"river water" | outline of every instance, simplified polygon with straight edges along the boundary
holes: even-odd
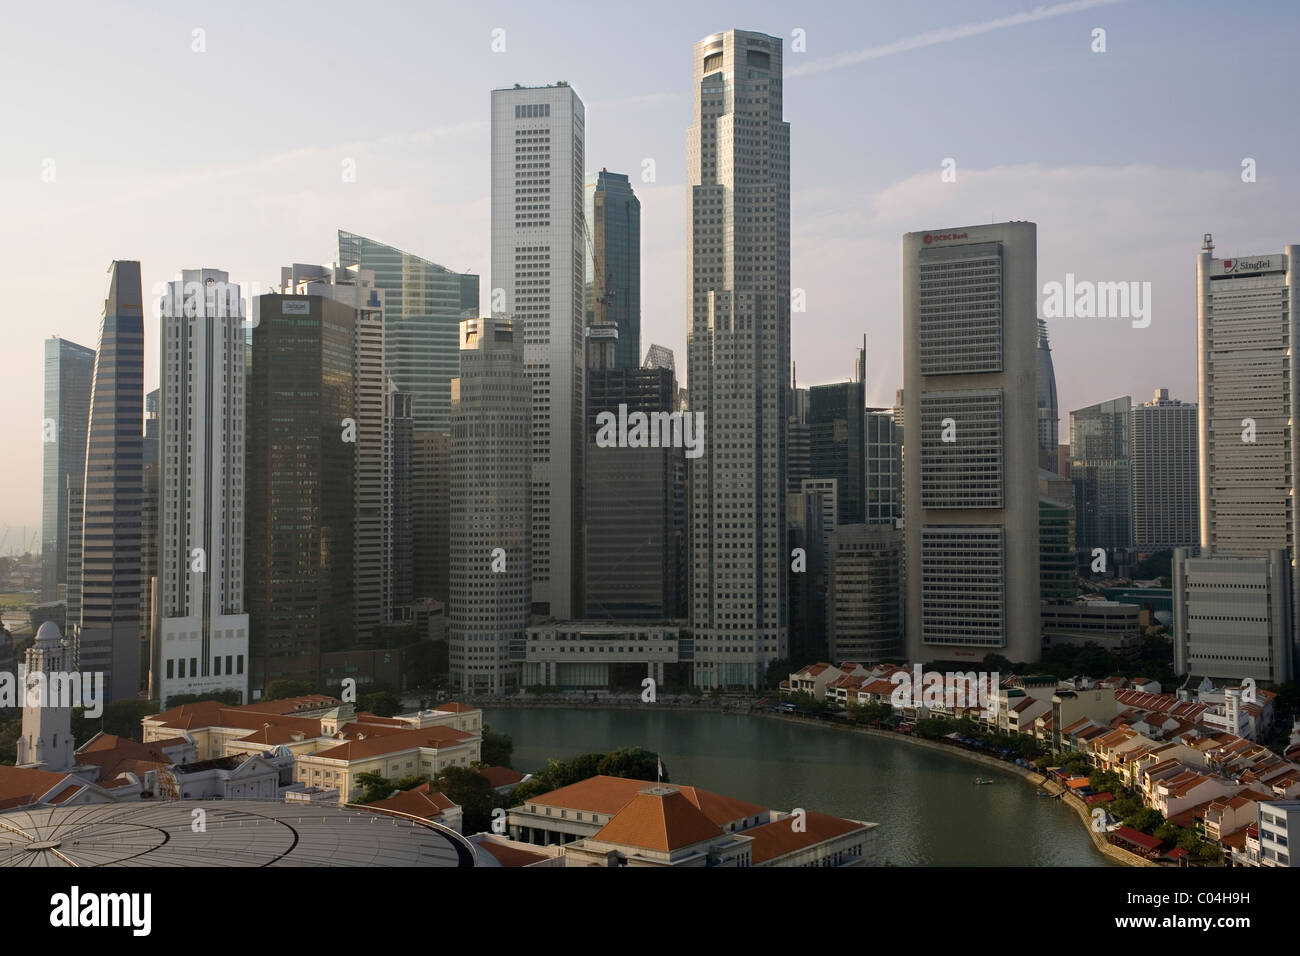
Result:
[[[510,734],[514,743],[513,767],[522,771],[541,769],[549,757],[568,758],[580,753],[640,746],[659,753],[672,780],[784,810],[796,807],[880,823],[881,862],[897,865],[982,866],[1115,866],[1095,849],[1076,812],[1057,801],[1035,795],[1035,788],[1013,773],[897,740],[864,735],[780,719],[716,713],[657,710],[649,705],[643,710],[484,709],[485,720],[494,730]],[[993,785],[974,785],[976,776],[994,780]]]

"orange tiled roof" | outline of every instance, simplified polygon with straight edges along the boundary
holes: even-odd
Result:
[[[426,782],[412,789],[399,792],[387,798],[365,805],[372,807],[396,811],[429,820],[433,820],[447,810],[457,806],[449,798]]]
[[[677,850],[710,840],[724,834],[722,828],[712,821],[679,790],[668,785],[657,788],[643,783],[644,791],[636,793],[595,835],[594,840],[664,852]],[[667,792],[652,792],[658,789]]]
[[[538,796],[527,801],[539,805],[611,815],[615,814],[630,802],[640,790],[651,785],[646,781],[602,775],[598,775]],[[674,786],[712,822],[720,826],[730,822],[766,813],[766,808],[749,802],[688,786]]]
[[[751,847],[751,862],[756,864],[794,852],[852,831],[865,828],[864,824],[809,810],[804,820],[804,832],[795,832],[792,819],[788,817],[746,830],[743,835],[752,837],[754,841]]]
[[[488,779],[493,788],[517,784],[524,779],[525,774],[507,767],[493,766],[480,768],[478,773]]]
[[[29,804],[52,789],[69,776],[67,774],[42,770],[0,765],[0,808],[9,808]]]
[[[351,761],[422,747],[438,749],[456,746],[467,740],[473,739],[472,735],[449,727],[436,726],[428,728],[375,734],[347,741],[337,746],[312,754],[310,758],[321,758]]]
[[[549,859],[546,855],[517,848],[494,843],[486,840],[475,845],[480,849],[484,850],[497,860],[504,867],[523,867]]]

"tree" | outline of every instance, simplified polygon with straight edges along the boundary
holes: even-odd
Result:
[[[388,798],[396,788],[395,783],[378,772],[372,771],[358,775],[356,783],[363,789],[360,797],[353,799],[352,803],[365,804]]]
[[[790,659],[779,659],[769,663],[766,673],[765,685],[766,689],[778,689],[782,680],[788,679],[792,669]]]
[[[632,747],[611,752],[598,762],[596,772],[601,775],[646,780],[656,780],[659,761],[658,755],[640,747]],[[666,767],[661,779],[666,783],[668,778]]]
[[[123,699],[104,705],[100,717],[88,717],[83,708],[73,708],[71,716],[71,732],[77,745],[83,744],[100,732],[139,741],[143,738],[141,720],[159,712],[158,701],[145,701],[130,699]]]
[[[438,773],[433,782],[433,786],[462,808],[462,830],[466,835],[490,830],[493,808],[506,806],[506,802],[502,795],[496,792],[487,778],[470,767],[448,766]]]
[[[513,741],[509,735],[492,731],[489,725],[484,724],[482,733],[481,754],[482,763],[489,766],[495,766],[510,767],[513,750]]]
[[[381,717],[390,717],[402,712],[402,701],[396,694],[388,690],[373,690],[366,693],[359,695],[356,706],[357,711],[365,711]]]
[[[316,686],[306,681],[284,680],[273,680],[267,683],[261,699],[263,701],[271,701],[295,697],[314,695],[317,691]]]
[[[1152,834],[1164,821],[1164,817],[1156,810],[1145,807],[1123,819],[1123,823],[1146,834]]]

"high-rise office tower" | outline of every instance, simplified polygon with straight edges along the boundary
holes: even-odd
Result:
[[[1187,559],[1188,579],[1196,569],[1207,578],[1232,581],[1231,576],[1269,577],[1269,597],[1292,599],[1297,592],[1295,558],[1300,552],[1296,516],[1295,489],[1300,467],[1300,445],[1292,437],[1300,386],[1292,367],[1300,302],[1300,245],[1293,244],[1276,253],[1217,259],[1208,233],[1197,263],[1198,343],[1198,415],[1200,559]],[[1225,618],[1220,629],[1208,611],[1200,623],[1199,642],[1194,613],[1181,602],[1175,566],[1175,624],[1186,621],[1190,638],[1176,633],[1176,652],[1189,661],[1216,659],[1227,678],[1238,641],[1248,624],[1254,633],[1253,644],[1269,646],[1267,666],[1277,680],[1293,678],[1300,653],[1295,613],[1268,615],[1270,629],[1288,628],[1289,640],[1282,643],[1259,632],[1260,615],[1242,614],[1240,628]],[[1286,585],[1275,583],[1278,551],[1290,558]],[[1236,652],[1257,668],[1263,663],[1258,652]],[[1207,663],[1199,669],[1220,677]]]
[[[449,428],[450,380],[458,373],[458,322],[479,313],[479,276],[471,273],[458,273],[408,252],[353,233],[338,230],[338,264],[345,270],[353,267],[374,273],[373,283],[383,303],[385,373],[403,393],[411,395],[413,428],[445,431]]]
[[[865,346],[860,352],[854,381],[815,386],[809,389],[808,427],[809,431],[809,477],[819,479],[834,479],[837,483],[839,523],[860,524],[865,520],[866,483],[865,476]]]
[[[601,446],[598,419],[605,412],[617,419],[639,413],[656,423],[655,414],[672,413],[676,390],[675,376],[669,368],[608,368],[593,353],[588,374],[586,477],[585,617],[595,619],[657,621],[680,617],[685,595],[681,593],[685,556],[685,449],[662,442],[662,428],[652,447]]]
[[[1059,439],[1059,411],[1055,376],[1046,323],[1040,318],[1037,324],[1038,331],[1036,359],[1038,426],[1037,434],[1040,453],[1040,468],[1055,470]]]
[[[1036,380],[1036,225],[1028,221],[908,233],[903,241],[904,397],[908,435],[904,466],[907,601],[905,611],[908,657],[913,660],[976,660],[993,651],[1018,662],[1039,658],[1038,463]]]
[[[827,574],[826,628],[830,659],[838,665],[846,661],[871,662],[902,656],[902,531],[892,527],[863,524],[841,524],[831,533]]]
[[[1058,604],[1073,601],[1078,595],[1078,578],[1076,557],[1075,504],[1074,486],[1071,480],[1046,469],[1040,469],[1038,475],[1039,516],[1040,578],[1041,601],[1045,604]]]
[[[527,369],[532,382],[532,597],[536,612],[564,620],[581,608],[584,427],[583,410],[585,387],[583,291],[586,237],[584,222],[584,105],[572,88],[562,82],[553,86],[494,90],[492,94],[492,279],[495,312],[497,295],[504,298],[504,311],[512,314],[516,335],[522,335]]]
[[[259,323],[253,330],[253,362],[248,387],[247,492],[247,569],[252,687],[260,688],[273,679],[318,682],[321,650],[348,647],[353,637],[355,442],[348,441],[348,419],[354,420],[354,341],[357,310],[324,295],[302,295],[291,285],[284,295],[268,294],[259,298]]]
[[[234,690],[246,697],[248,688],[249,619],[244,606],[246,383],[244,307],[239,286],[230,283],[227,272],[207,268],[183,271],[180,280],[170,283],[161,318],[161,355],[162,401],[160,456],[162,462],[161,543],[157,592],[159,627],[154,636],[153,687],[164,709],[170,696]]]
[[[1131,435],[1133,544],[1137,550],[1147,552],[1179,548],[1196,549],[1199,544],[1197,405],[1170,398],[1168,389],[1157,389],[1153,401],[1132,407]]]
[[[1300,382],[1291,367],[1300,300],[1300,245],[1288,245],[1279,253],[1238,258],[1214,258],[1208,235],[1205,249],[1198,255],[1199,419],[1200,543],[1204,553],[1267,558],[1277,548],[1298,555],[1294,491],[1300,468],[1300,443],[1291,439]]]
[[[50,602],[65,599],[68,581],[67,524],[68,499],[67,488],[69,476],[79,484],[84,482],[86,437],[95,354],[93,350],[53,336],[45,341],[42,512],[41,542],[42,556],[41,601]]]
[[[897,425],[891,410],[868,407],[866,411],[865,429],[865,523],[901,527],[902,516],[902,447],[901,430]]]
[[[811,477],[811,431],[808,419],[810,401],[809,388],[799,388],[792,377],[792,387],[789,393],[791,411],[787,418],[787,494],[800,494],[803,480]]]
[[[142,483],[143,489],[141,535],[141,611],[140,632],[142,673],[149,676],[150,699],[157,699],[152,670],[152,638],[155,622],[155,602],[154,597],[158,572],[158,557],[161,547],[161,436],[160,431],[161,389],[156,389],[145,395],[145,426],[142,461]]]
[[[1076,497],[1077,549],[1091,553],[1097,547],[1110,552],[1115,549],[1127,549],[1132,547],[1131,398],[1124,396],[1071,412],[1071,478],[1075,485]]]
[[[96,355],[88,424],[83,506],[80,594],[80,625],[75,641],[77,665],[82,672],[103,673],[108,701],[136,698],[141,687],[140,656],[141,539],[142,499],[144,329],[140,262],[119,260],[112,263]]]
[[[412,451],[411,506],[413,537],[412,561],[413,593],[416,600],[431,598],[445,605],[448,599],[450,562],[449,539],[450,466],[451,445],[449,433],[431,430],[414,430],[412,434]]]
[[[517,688],[531,604],[530,541],[533,425],[530,381],[524,366],[524,341],[508,318],[492,317],[464,321],[461,325],[460,375],[452,384],[451,548],[449,614],[449,661],[451,685],[459,692],[500,694]]]
[[[413,449],[412,404],[410,395],[402,392],[390,381],[385,423],[388,431],[391,528],[390,538],[392,595],[391,602],[393,620],[407,620],[412,616],[413,590],[412,461]]]
[[[694,122],[687,136],[689,204],[688,258],[692,319],[688,340],[689,409],[704,416],[705,454],[692,461],[692,583],[691,618],[695,641],[694,681],[698,687],[761,686],[769,663],[787,656],[787,597],[790,554],[786,547],[787,425],[791,411],[789,125],[783,120],[782,39],[733,29],[696,42],[693,54]]]
[[[587,326],[602,322],[614,323],[618,329],[615,368],[637,368],[640,363],[640,205],[627,176],[602,169],[599,173],[589,174],[585,184],[585,204],[587,231],[585,302]]]

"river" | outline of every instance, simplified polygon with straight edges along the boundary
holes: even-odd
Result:
[[[1095,849],[1077,814],[1056,800],[1036,796],[1034,787],[1012,773],[896,740],[777,719],[720,713],[656,710],[649,706],[643,710],[484,709],[485,723],[514,739],[513,767],[525,772],[542,768],[549,757],[568,758],[580,753],[640,746],[659,753],[672,780],[784,810],[799,807],[879,823],[881,862],[903,866],[1115,866]],[[976,776],[994,779],[993,785],[975,786]]]

